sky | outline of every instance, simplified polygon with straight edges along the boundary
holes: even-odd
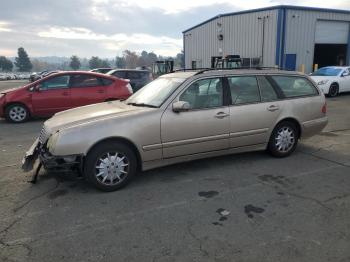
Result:
[[[0,55],[9,56],[16,56],[17,48],[23,46],[31,57],[54,56],[66,56],[77,55],[81,57],[98,56],[104,58],[112,58],[120,54],[126,49],[138,52],[143,50],[165,56],[174,56],[182,50],[182,31],[219,14],[256,8],[283,4],[342,9],[350,9],[350,0],[334,0],[330,1],[310,0],[289,0],[285,1],[271,0],[179,0],[172,1],[168,0],[15,0],[0,0]]]

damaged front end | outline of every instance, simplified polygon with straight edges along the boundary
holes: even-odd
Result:
[[[22,161],[22,168],[24,172],[28,172],[34,169],[35,162],[39,159],[39,164],[36,171],[32,181],[30,182],[36,181],[36,177],[39,171],[42,166],[49,172],[77,172],[82,175],[83,155],[78,155],[56,156],[50,153],[50,147],[53,147],[55,143],[55,139],[57,136],[57,134],[51,135],[43,128],[38,138],[26,153]]]

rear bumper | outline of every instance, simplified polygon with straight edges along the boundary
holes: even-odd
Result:
[[[302,138],[310,137],[319,133],[320,132],[325,128],[328,123],[328,117],[324,117],[322,118],[316,119],[309,121],[303,122],[302,125]]]

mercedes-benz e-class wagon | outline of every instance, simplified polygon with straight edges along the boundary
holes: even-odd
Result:
[[[23,161],[23,169],[28,170],[32,169],[33,163],[37,158],[47,170],[63,171],[72,170],[80,171],[86,179],[98,188],[105,191],[111,191],[124,187],[139,170],[146,170],[166,165],[208,157],[258,150],[266,150],[276,157],[286,157],[294,151],[299,139],[317,134],[327,125],[325,98],[308,76],[294,72],[275,70],[204,70],[200,71],[176,72],[162,76],[148,84],[123,102],[115,101],[86,106],[58,113],[45,122],[39,137],[27,153]]]

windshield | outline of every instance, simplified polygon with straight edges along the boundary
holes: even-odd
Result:
[[[152,106],[157,107],[161,106],[166,99],[172,94],[179,85],[185,81],[185,79],[179,78],[170,78],[159,78],[151,82],[142,88],[125,101],[127,104],[140,105],[148,105]]]
[[[343,69],[329,67],[325,67],[323,68],[322,68],[318,70],[311,74],[313,76],[335,76],[339,75],[339,74],[342,70]]]

